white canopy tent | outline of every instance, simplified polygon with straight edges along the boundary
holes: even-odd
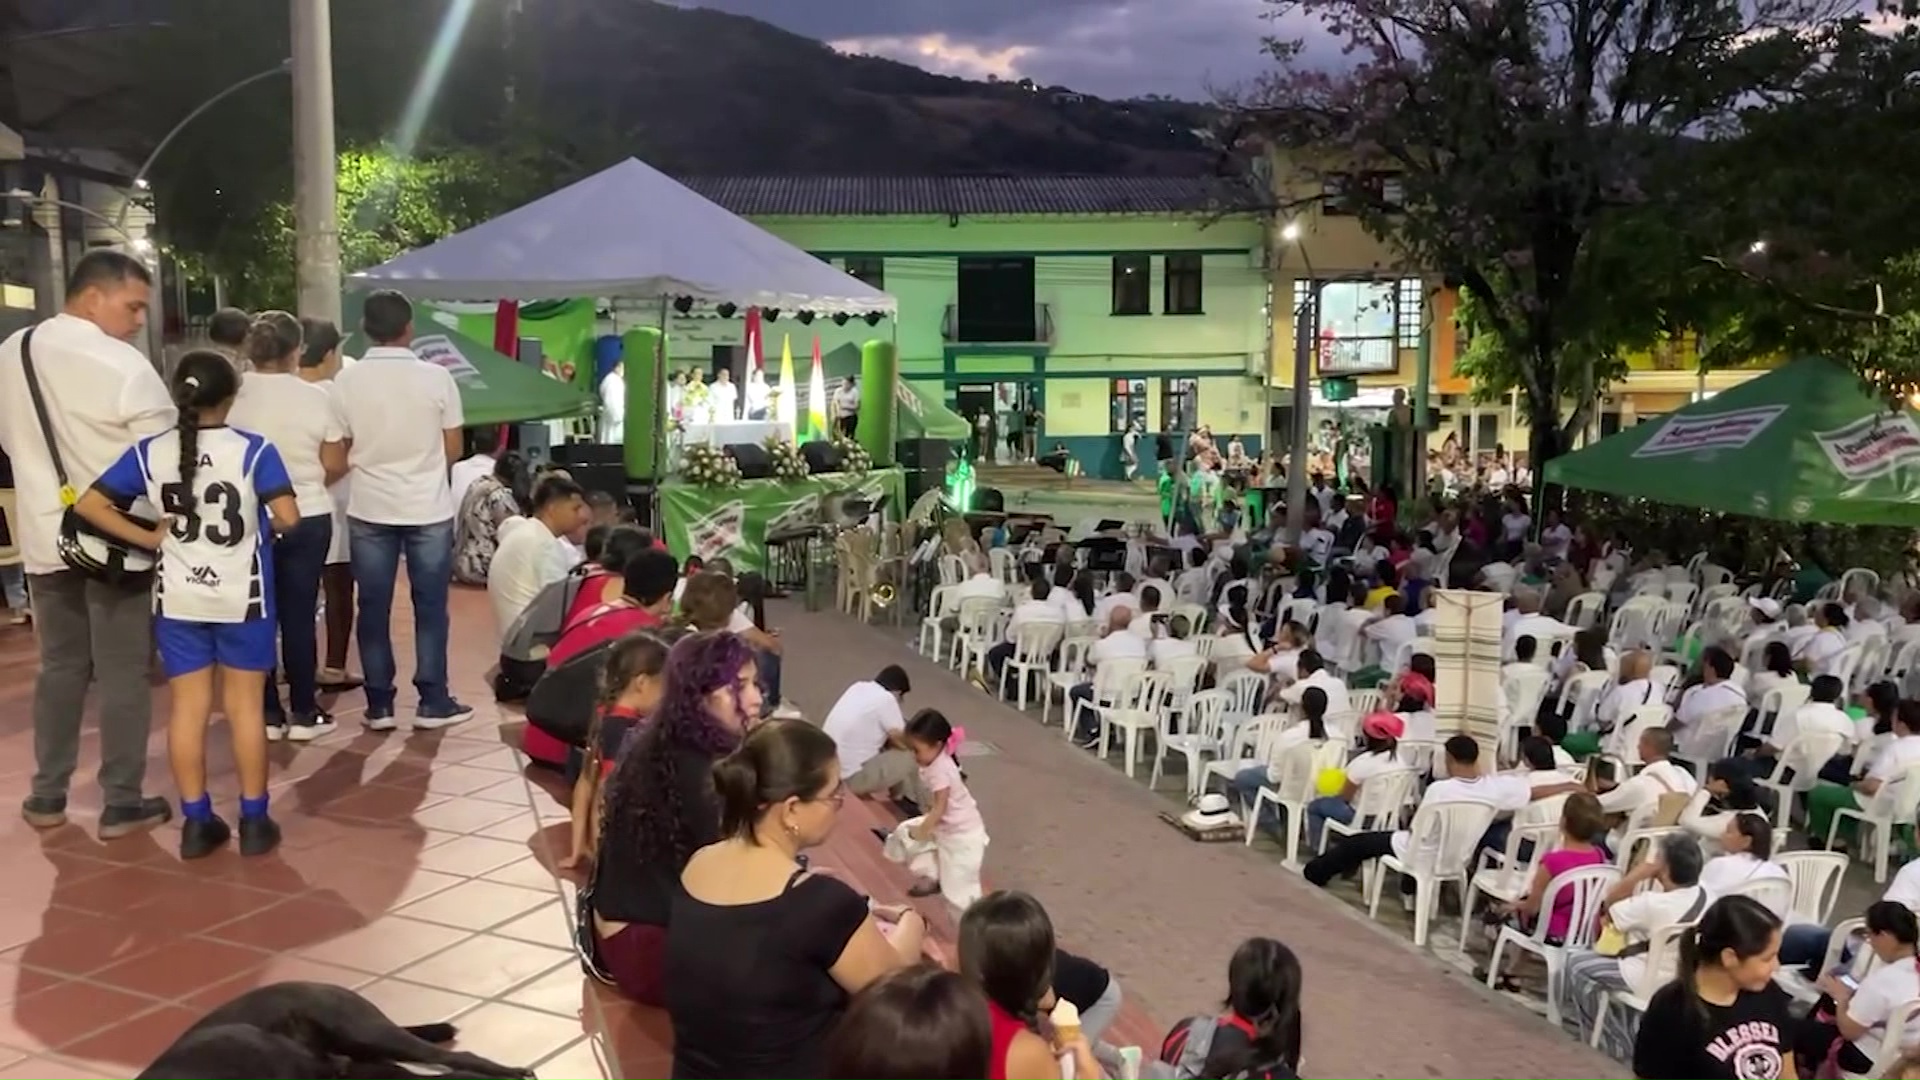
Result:
[[[632,158],[500,217],[350,276],[356,287],[400,289],[417,298],[445,300],[691,297],[699,301],[824,314],[896,313],[894,298],[793,246],[711,202],[654,168]]]

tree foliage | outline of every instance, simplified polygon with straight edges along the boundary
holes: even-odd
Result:
[[[1418,264],[1460,283],[1478,329],[1491,340],[1480,355],[1487,378],[1519,387],[1532,428],[1532,454],[1537,463],[1553,456],[1586,420],[1593,402],[1581,400],[1563,425],[1560,409],[1572,372],[1616,363],[1622,351],[1673,329],[1684,307],[1666,302],[1684,271],[1686,237],[1665,227],[1686,212],[1702,140],[1731,131],[1749,101],[1789,89],[1818,59],[1803,32],[1834,16],[1833,0],[1493,0],[1470,4],[1431,0],[1269,0],[1276,20],[1333,35],[1346,53],[1339,68],[1311,66],[1302,36],[1270,41],[1281,68],[1260,84],[1247,104],[1270,138],[1329,151],[1328,158],[1398,173],[1399,205],[1363,189],[1355,207],[1363,223],[1379,235],[1391,235]],[[1648,246],[1662,255],[1658,272],[1648,273]]]
[[[389,147],[347,150],[339,159],[338,188],[342,266],[350,274],[487,220],[527,199],[540,173],[527,161],[469,150],[452,150],[405,158]],[[247,308],[290,307],[294,295],[295,233],[292,206],[282,201],[269,204],[259,216],[253,241],[220,268],[230,277],[233,301]]]

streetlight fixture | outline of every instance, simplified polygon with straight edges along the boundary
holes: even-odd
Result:
[[[216,105],[243,89],[267,79],[291,73],[292,59],[283,59],[276,67],[244,78],[215,93],[198,105],[166,132],[138,168],[131,182],[131,186],[143,192],[151,190],[149,174],[160,156],[184,129]],[[125,218],[132,204],[131,200],[123,200],[115,227],[124,231]]]

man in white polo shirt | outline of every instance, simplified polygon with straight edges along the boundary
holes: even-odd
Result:
[[[24,375],[23,344],[30,333],[33,367],[69,489],[82,492],[136,440],[173,427],[177,412],[154,366],[128,342],[142,331],[153,287],[151,271],[126,254],[99,249],[84,256],[69,274],[64,312],[0,343],[0,446],[12,460],[18,509],[10,523],[29,577],[40,658],[33,703],[35,771],[22,817],[37,829],[64,825],[70,779],[76,768],[88,685],[98,683],[103,801],[99,834],[110,839],[163,823],[171,816],[166,800],[143,796],[152,698],[146,679],[151,655],[151,595],[148,587],[129,588],[90,578],[67,568],[57,548],[64,508],[62,487]]]
[[[832,707],[823,722],[823,729],[836,743],[843,785],[853,794],[869,797],[887,791],[924,809],[927,803],[915,759],[905,740],[901,703],[911,687],[907,675],[899,665],[888,665],[873,680],[852,683]]]
[[[371,344],[359,361],[336,376],[337,403],[349,442],[349,505],[350,557],[359,598],[356,633],[364,669],[367,710],[363,723],[374,732],[395,729],[396,667],[389,622],[399,565],[405,558],[414,617],[416,665],[413,682],[420,695],[413,728],[436,729],[466,721],[473,711],[450,696],[447,683],[448,600],[453,552],[453,510],[448,471],[461,453],[463,412],[457,384],[445,368],[421,359],[412,352],[413,308],[406,296],[387,289],[366,297],[361,325]]]

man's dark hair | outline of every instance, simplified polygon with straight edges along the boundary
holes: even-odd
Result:
[[[625,595],[644,604],[651,605],[672,593],[678,579],[679,567],[669,552],[649,547],[636,554],[627,561],[623,569],[623,591]]]
[[[1718,678],[1725,679],[1733,675],[1736,665],[1734,659],[1728,651],[1718,646],[1709,646],[1702,653],[1703,668],[1712,670]]]
[[[492,427],[469,428],[465,434],[468,454],[481,454],[494,457],[502,447],[503,442],[498,428]]]
[[[404,294],[396,290],[379,290],[369,295],[364,302],[362,312],[362,330],[374,345],[391,345],[405,336],[414,319],[413,305]]]
[[[1539,735],[1531,735],[1521,742],[1520,751],[1522,759],[1531,769],[1539,771],[1549,771],[1558,767],[1554,752],[1554,744],[1549,738]]]
[[[1480,755],[1480,748],[1477,740],[1465,735],[1456,735],[1447,739],[1444,744],[1444,751],[1448,759],[1466,766],[1476,765]]]
[[[1844,684],[1836,675],[1819,675],[1812,680],[1810,691],[1810,701],[1832,704],[1840,700],[1844,690]]]
[[[584,489],[570,477],[549,473],[534,484],[531,499],[533,507],[536,512],[553,503],[573,497],[584,497]]]
[[[332,321],[313,317],[304,317],[300,320],[303,332],[303,347],[299,362],[301,368],[311,368],[319,366],[328,355],[339,348],[343,340],[340,330]]]
[[[95,250],[82,257],[70,271],[66,285],[66,294],[71,296],[91,288],[104,288],[134,280],[150,286],[153,282],[152,271],[137,259],[124,253],[111,250]],[[246,330],[243,323],[242,336]]]
[[[224,348],[237,350],[244,345],[253,320],[247,312],[237,308],[226,307],[218,310],[210,317],[208,324],[208,336],[213,343]]]
[[[907,673],[898,665],[888,665],[877,674],[874,681],[883,688],[893,693],[903,695],[910,693],[911,685]]]
[[[1312,648],[1308,648],[1301,651],[1296,660],[1296,668],[1302,677],[1312,674],[1322,669],[1324,662],[1320,654]]]
[[[1531,635],[1521,635],[1515,640],[1514,653],[1517,662],[1531,662],[1536,656],[1538,644],[1536,639]]]

